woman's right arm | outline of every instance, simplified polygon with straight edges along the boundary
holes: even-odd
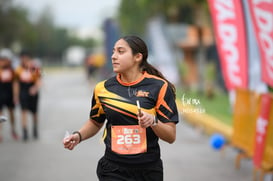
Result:
[[[88,120],[78,132],[80,133],[78,134],[73,134],[68,137],[63,139],[64,148],[71,150],[73,150],[76,145],[80,143],[80,142],[89,138],[95,135],[100,130],[103,125],[103,123],[98,123],[95,121],[91,119],[89,120]],[[80,136],[81,134],[81,138]]]
[[[19,82],[16,80],[14,81],[12,87],[13,85],[13,101],[16,106],[19,102],[19,88],[20,90],[19,86]]]

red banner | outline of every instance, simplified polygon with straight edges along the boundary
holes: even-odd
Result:
[[[253,23],[255,32],[257,38],[258,44],[260,51],[261,61],[262,73],[262,77],[263,81],[272,87],[273,85],[273,1],[271,0],[249,0],[249,6]]]
[[[248,73],[247,56],[246,35],[243,10],[242,1],[238,0],[208,0],[212,21],[213,21],[214,31],[216,38],[217,49],[218,51],[221,63],[223,75],[227,89],[230,90],[234,89],[238,87],[243,88],[248,88]]]
[[[267,129],[269,122],[270,111],[272,99],[273,98],[269,95],[271,94],[263,94],[261,100],[261,109],[260,114],[256,123],[256,130],[255,143],[253,161],[254,165],[256,168],[260,168],[263,157],[263,155],[265,144],[266,139]]]

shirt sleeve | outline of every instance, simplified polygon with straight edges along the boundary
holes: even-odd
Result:
[[[170,87],[167,82],[165,83],[164,83],[159,92],[158,99],[156,104],[156,108],[157,116],[160,121],[164,123],[170,122],[174,122],[176,125],[179,121],[179,119],[177,107],[175,100],[175,97]]]
[[[99,87],[103,85],[103,83],[98,83],[100,84],[97,84],[94,90],[92,99],[91,103],[90,118],[91,119],[99,123],[103,123],[104,122],[106,118],[105,113],[101,104],[98,96],[98,92],[101,88]]]

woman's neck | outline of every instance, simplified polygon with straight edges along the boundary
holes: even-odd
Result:
[[[143,72],[137,71],[133,72],[123,73],[120,73],[120,79],[122,82],[129,83],[134,82],[141,78],[143,74],[141,73]]]

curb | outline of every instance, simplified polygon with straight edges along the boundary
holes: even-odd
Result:
[[[232,127],[229,126],[225,124],[218,119],[206,113],[199,110],[195,111],[193,111],[197,109],[195,107],[187,105],[183,105],[179,99],[177,102],[178,110],[182,117],[182,119],[186,120],[186,121],[195,126],[200,127],[204,130],[204,132],[208,134],[219,133],[223,135],[226,139],[226,140],[230,141],[232,136]],[[193,110],[191,111],[184,111],[186,110]]]

